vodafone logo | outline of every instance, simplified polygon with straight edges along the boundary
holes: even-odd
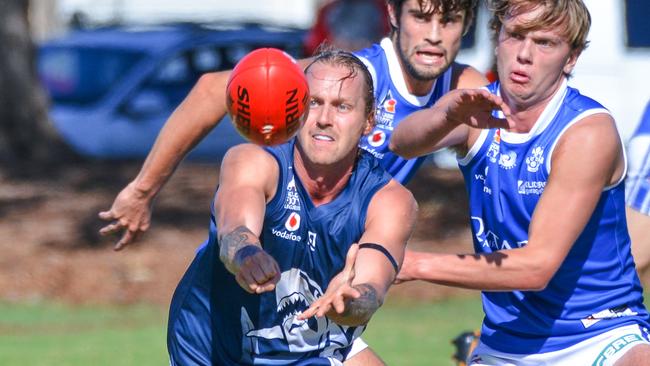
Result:
[[[383,131],[379,130],[378,131],[374,131],[367,137],[368,144],[374,147],[378,147],[383,145],[386,139],[386,135]]]
[[[299,214],[295,212],[292,212],[287,220],[285,224],[285,228],[290,231],[295,231],[299,228],[301,219]]]

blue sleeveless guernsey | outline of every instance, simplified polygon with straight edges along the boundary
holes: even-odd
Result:
[[[486,345],[501,352],[521,354],[542,353],[562,349],[621,325],[637,323],[646,325],[648,314],[642,303],[642,290],[630,252],[630,241],[626,227],[623,182],[618,183],[604,190],[590,219],[557,272],[543,291],[482,292],[484,317],[481,340]],[[566,81],[552,99],[530,132],[526,134],[517,134],[497,129],[483,130],[476,142],[459,162],[469,195],[471,223],[475,249],[479,254],[526,246],[528,239],[528,228],[535,208],[544,190],[551,168],[551,158],[555,145],[566,129],[587,116],[598,113],[610,113],[598,103],[567,86]],[[492,92],[498,94],[499,86],[497,82],[487,87]]]
[[[410,159],[403,159],[389,150],[388,146],[393,130],[400,122],[404,118],[411,113],[431,106],[450,89],[452,71],[451,67],[436,80],[430,93],[424,96],[417,96],[410,94],[405,83],[401,68],[391,40],[385,37],[380,43],[354,53],[367,66],[372,76],[376,103],[376,123],[372,132],[366,137],[362,137],[359,146],[379,159],[386,170],[400,183],[406,184],[426,158],[426,156]]]
[[[274,257],[281,269],[281,279],[274,291],[256,295],[245,292],[220,262],[214,213],[211,218],[209,239],[198,251],[196,256],[177,288],[172,300],[168,328],[168,348],[172,365],[342,365],[352,343],[363,331],[365,327],[349,327],[337,325],[325,317],[299,321],[294,317],[324,293],[332,277],[342,270],[347,252],[351,244],[359,240],[364,230],[367,207],[374,194],[389,182],[390,176],[371,155],[361,151],[355,169],[343,191],[330,203],[315,207],[293,168],[293,141],[280,146],[266,149],[275,157],[279,166],[279,178],[277,192],[267,206],[260,240],[265,251]]]

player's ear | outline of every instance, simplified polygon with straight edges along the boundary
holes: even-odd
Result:
[[[375,113],[374,108],[368,115],[364,126],[363,135],[367,135],[370,134],[373,129],[375,125]]]
[[[572,50],[566,63],[564,67],[563,66],[563,71],[565,75],[570,75],[577,62],[580,53],[576,50]]]
[[[393,29],[395,29],[399,28],[399,21],[397,18],[397,12],[395,8],[395,5],[391,2],[387,2],[387,7],[389,16],[389,20],[391,24]]]

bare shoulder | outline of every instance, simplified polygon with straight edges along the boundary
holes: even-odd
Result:
[[[473,67],[468,65],[455,62],[451,64],[452,70],[452,78],[451,89],[472,89],[479,88],[488,84],[489,82],[483,74]]]
[[[279,176],[279,167],[274,157],[267,151],[258,145],[246,143],[231,147],[226,154],[223,159],[219,176],[220,184],[231,182],[237,184],[249,183],[258,184],[265,186],[267,191],[274,188]]]
[[[379,190],[373,197],[370,204],[369,211],[393,214],[400,216],[406,215],[414,218],[418,209],[417,203],[411,192],[402,185],[393,179],[391,181]]]
[[[609,146],[616,147],[620,145],[620,140],[617,128],[613,117],[607,113],[597,113],[588,116],[576,122],[575,124],[568,128],[558,142],[557,148],[567,147],[571,146],[576,148],[601,150]]]
[[[270,153],[260,146],[254,144],[248,143],[242,143],[229,148],[224,157],[223,162],[231,162],[243,160],[247,159],[251,159],[255,161],[265,161],[272,162],[274,159]]]
[[[591,177],[598,181],[602,181],[606,185],[613,184],[620,180],[624,172],[625,163],[622,144],[613,117],[606,113],[597,113],[584,118],[568,128],[558,141],[551,158],[552,164],[551,176],[555,176],[554,171],[559,175],[566,174],[575,178],[578,172],[583,172],[585,177]]]

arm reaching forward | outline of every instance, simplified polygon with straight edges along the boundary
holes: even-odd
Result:
[[[315,315],[319,317],[326,316],[341,325],[354,326],[366,324],[374,313],[383,303],[387,291],[396,276],[397,269],[402,261],[406,244],[412,232],[417,214],[417,204],[409,191],[392,179],[388,184],[376,193],[369,205],[366,220],[365,231],[360,240],[360,245],[352,245],[347,255],[345,268],[331,281],[324,295],[310,306],[299,318],[305,319]]]
[[[161,130],[138,175],[118,194],[109,210],[99,213],[100,219],[111,222],[100,230],[100,234],[105,235],[123,232],[114,249],[120,250],[137,239],[139,235],[149,229],[153,199],[171,176],[178,165],[191,149],[199,143],[221,120],[227,112],[226,101],[226,85],[231,71],[222,71],[203,75],[185,99],[170,116]],[[298,60],[300,66],[305,66],[311,59]]]
[[[109,210],[99,213],[100,219],[112,222],[100,229],[101,235],[124,232],[113,249],[120,250],[135,240],[138,236],[149,228],[153,199],[172,174],[177,166],[187,153],[212,129],[216,126],[226,113],[225,96],[225,87],[230,72],[211,73],[203,75],[183,102],[179,105],[166,122],[158,136],[139,173],[117,196]]]
[[[497,96],[484,89],[457,89],[446,94],[435,103],[431,108],[418,111],[413,113],[403,120],[394,131],[390,143],[390,149],[396,153],[406,158],[411,158],[427,154],[441,148],[460,145],[467,148],[470,129],[495,128],[511,128],[515,125],[509,120],[510,108]],[[501,110],[506,118],[498,118],[493,115],[493,110]]]

